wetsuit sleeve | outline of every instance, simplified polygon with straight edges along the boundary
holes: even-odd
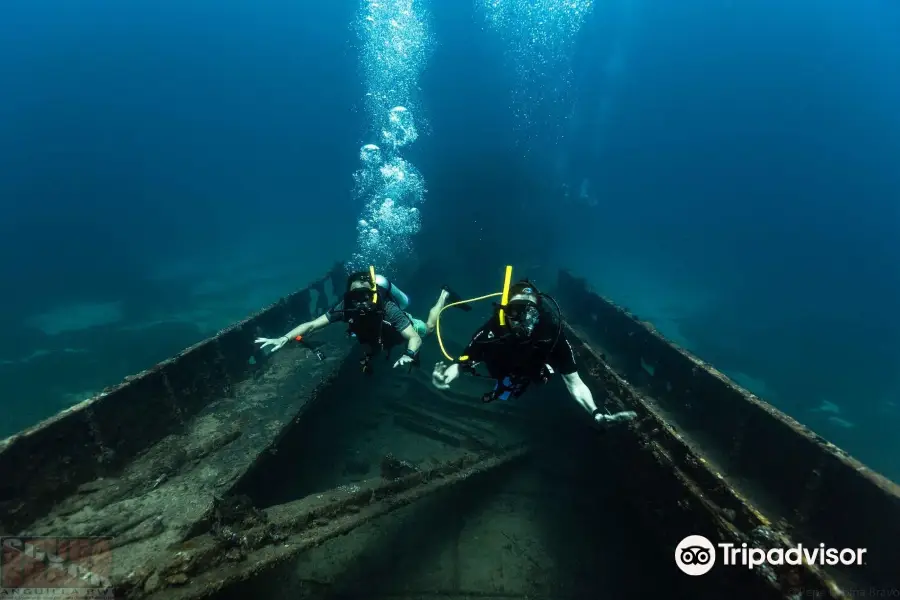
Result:
[[[412,325],[412,322],[407,313],[400,309],[396,303],[392,302],[385,302],[385,308],[384,319],[388,322],[395,331],[399,333],[403,332],[406,328]]]
[[[337,303],[337,304],[333,306],[325,313],[326,317],[330,323],[341,321],[343,318],[342,312],[344,307],[343,299]]]
[[[487,338],[488,333],[490,326],[490,321],[489,321],[475,332],[469,343],[460,356],[467,357],[465,362],[472,363],[481,362],[484,358],[483,347],[482,341]]]
[[[548,363],[556,372],[562,375],[569,375],[577,372],[577,365],[574,350],[566,337],[564,332],[560,332],[559,338],[549,358]]]

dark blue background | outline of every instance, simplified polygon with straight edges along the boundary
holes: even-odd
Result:
[[[469,267],[473,288],[491,284],[503,263],[571,266],[613,298],[628,293],[592,271],[597,265],[643,265],[667,280],[715,291],[716,302],[699,314],[686,315],[678,324],[693,350],[725,370],[740,371],[765,382],[779,406],[884,471],[895,471],[900,397],[900,109],[900,11],[893,2],[715,2],[600,2],[582,29],[573,59],[575,70],[568,105],[546,107],[542,142],[523,148],[521,130],[510,109],[510,88],[519,85],[504,58],[505,42],[468,2],[430,1],[436,49],[421,79],[424,137],[405,154],[426,176],[429,191],[417,246],[419,259],[440,258],[448,269]],[[360,10],[357,2],[89,2],[7,2],[0,25],[0,274],[2,278],[0,359],[14,361],[37,350],[71,346],[72,339],[49,339],[26,325],[28,316],[76,301],[123,301],[127,319],[187,303],[188,280],[161,285],[150,274],[187,256],[222,256],[254,239],[288,240],[276,250],[259,245],[263,260],[329,263],[317,249],[325,245],[351,253],[360,204],[350,193],[359,145],[371,141],[362,102],[365,92],[352,23]],[[179,349],[201,334],[184,329],[156,331],[152,351],[122,337],[98,344],[136,350],[133,359],[110,366],[102,354],[76,366],[71,355],[40,366],[41,372],[65,373],[82,386],[100,377],[109,383]],[[24,399],[42,397],[35,365],[26,378],[10,364],[2,366],[10,432],[59,408]],[[574,178],[589,177],[599,204],[592,208],[561,203],[555,158],[565,153]],[[814,410],[825,400],[838,404],[852,429],[837,427]],[[611,75],[603,68],[618,43],[626,58],[621,72]],[[598,107],[615,86],[613,110],[605,122]]]

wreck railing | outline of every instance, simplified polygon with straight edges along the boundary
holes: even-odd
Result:
[[[135,376],[34,426],[0,442],[0,532],[18,532],[45,514],[57,502],[85,483],[116,474],[139,454],[166,436],[176,431],[213,400],[230,395],[236,384],[251,376],[262,367],[264,357],[253,344],[255,337],[275,331],[283,331],[326,310],[345,283],[345,269],[337,263],[331,271],[305,288],[284,298],[271,306]],[[331,281],[332,299],[325,289]],[[256,353],[259,360],[248,361]]]
[[[559,299],[573,328],[673,427],[727,484],[766,514],[763,520],[801,542],[818,546],[867,549],[865,567],[840,567],[841,576],[880,589],[900,589],[900,545],[900,487],[870,469],[790,417],[736,384],[710,365],[666,339],[652,327],[588,288],[586,281],[561,270],[558,283]]]

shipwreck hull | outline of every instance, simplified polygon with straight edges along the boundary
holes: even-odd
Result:
[[[810,581],[800,581],[802,573],[789,569],[777,575],[782,585],[818,589],[822,583],[837,594],[840,586],[850,595],[891,595],[900,589],[900,550],[894,542],[900,535],[900,487],[866,467],[823,438],[733,382],[710,365],[665,339],[651,324],[639,320],[619,306],[591,291],[585,281],[561,271],[557,292],[593,374],[603,381],[613,397],[654,421],[654,427],[638,426],[639,435],[661,460],[671,463],[701,494],[708,509],[720,515],[721,525],[735,530],[741,540],[761,544],[760,532],[784,546],[799,543],[837,548],[866,548],[864,566],[826,567]],[[720,527],[710,533],[722,536]]]
[[[296,344],[270,356],[258,351],[252,339],[281,332],[325,310],[343,287],[344,269],[339,265],[316,283],[148,371],[6,441],[0,447],[0,532],[23,536],[111,536],[111,565],[107,577],[117,597],[166,600],[204,598],[569,598],[675,596],[748,598],[845,597],[845,590],[888,590],[897,584],[897,552],[888,547],[899,522],[896,488],[736,385],[562,271],[557,289],[586,381],[611,408],[634,410],[641,416],[634,425],[613,431],[595,432],[555,385],[533,390],[521,402],[482,404],[475,392],[433,390],[427,368],[406,374],[378,364],[373,378],[361,375],[355,349],[338,326],[316,335],[313,348]],[[677,542],[692,533],[717,541],[778,548],[799,541],[868,548],[866,567],[838,570],[806,566],[761,569],[721,568],[695,579],[678,572],[672,556]]]
[[[335,378],[351,345],[340,335],[327,336],[319,342],[325,361],[308,350],[270,361],[252,343],[257,336],[287,329],[325,310],[335,299],[334,289],[343,290],[343,267],[337,264],[329,273],[306,288],[164,362],[1,442],[0,449],[0,533],[13,534],[87,536],[114,535],[118,569],[126,570],[141,562],[149,549],[163,549],[189,531],[211,511],[213,495],[227,493],[281,436],[286,426],[314,404],[319,393]],[[289,373],[308,371],[305,377],[290,377]]]

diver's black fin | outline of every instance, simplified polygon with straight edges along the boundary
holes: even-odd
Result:
[[[451,304],[457,302],[459,302],[464,299],[456,293],[449,286],[445,285],[441,288],[448,293],[447,304]],[[472,310],[472,306],[466,303],[454,306],[454,308],[458,308],[466,312],[470,312]]]

